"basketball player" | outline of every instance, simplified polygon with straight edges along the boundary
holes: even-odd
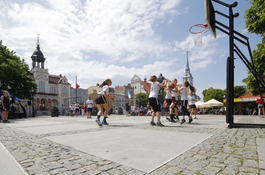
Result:
[[[107,121],[106,121],[109,109],[108,103],[108,99],[110,101],[114,101],[114,100],[116,96],[115,95],[111,96],[109,93],[109,86],[111,86],[112,82],[110,79],[106,79],[99,87],[101,88],[98,94],[95,99],[95,102],[97,106],[98,110],[96,122],[99,126],[102,126],[102,124],[107,125],[108,125]],[[103,107],[105,110],[104,114],[104,118],[101,123],[100,118],[100,117],[103,112]]]
[[[175,78],[173,78],[172,82],[174,86],[174,88],[175,89],[171,90],[172,98],[172,102],[170,106],[171,110],[171,113],[170,113],[172,116],[172,118],[176,118],[177,121],[175,122],[179,122],[178,111],[178,103],[179,91],[177,85],[177,79]]]
[[[171,106],[172,102],[172,94],[171,90],[172,90],[169,86],[169,85],[171,82],[169,79],[167,82],[167,85],[164,90],[166,92],[165,99],[166,102],[168,107],[167,109],[169,109],[169,117],[171,118],[166,117],[166,119],[170,122],[176,122],[173,117],[172,114],[172,110]],[[166,112],[166,107],[165,110]]]
[[[197,101],[196,98],[195,92],[192,92],[190,89],[189,94],[191,94],[187,97],[188,99],[189,106],[191,110],[191,111],[190,115],[194,114],[195,115],[194,119],[198,119],[196,116],[197,112],[195,102]]]
[[[165,126],[161,123],[160,119],[161,113],[161,106],[159,102],[158,96],[158,92],[160,87],[165,88],[166,86],[167,80],[164,80],[161,84],[157,82],[157,77],[154,75],[150,77],[149,81],[151,81],[151,88],[148,100],[150,105],[153,109],[152,118],[150,124],[150,125],[154,126],[156,125],[159,126]],[[157,116],[157,123],[155,124],[154,119],[155,116]]]
[[[185,123],[186,122],[185,117],[186,114],[189,118],[189,122],[190,124],[193,120],[191,116],[190,115],[189,111],[187,109],[188,98],[187,97],[187,87],[189,87],[192,92],[195,92],[196,91],[194,87],[190,85],[188,81],[185,81],[183,84],[183,85],[179,90],[181,94],[181,108],[183,116],[183,118],[181,122],[181,124]]]

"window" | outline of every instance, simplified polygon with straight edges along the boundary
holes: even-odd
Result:
[[[67,88],[65,87],[63,87],[62,92],[63,94],[67,94]]]
[[[39,84],[39,92],[41,92],[45,93],[45,83],[42,81],[40,81]]]
[[[55,89],[52,85],[52,87],[50,87],[50,93],[55,94]]]

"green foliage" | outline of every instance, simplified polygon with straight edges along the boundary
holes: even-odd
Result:
[[[222,102],[223,100],[223,98],[226,93],[224,90],[219,89],[215,89],[211,87],[211,88],[203,90],[204,102],[206,102],[212,99],[218,100],[218,101]]]
[[[251,2],[249,2],[253,5],[247,10],[246,9],[245,16],[244,16],[246,19],[245,23],[247,28],[250,33],[255,33],[261,35],[264,39],[265,29],[264,25],[265,23],[265,1],[263,0],[251,0]]]
[[[139,93],[135,95],[136,107],[139,106],[145,106],[143,107],[147,106],[148,102],[148,94],[144,93]]]
[[[257,50],[253,50],[253,62],[257,72],[260,76],[265,74],[265,61],[264,63],[265,57],[265,1],[263,0],[251,0],[251,2],[252,6],[247,10],[244,17],[246,18],[246,27],[250,33],[255,33],[261,36],[262,38],[262,43],[257,45]],[[248,71],[248,77],[243,80],[243,82],[247,84],[246,88],[249,93],[250,91],[253,95],[257,95],[260,93],[264,95],[265,91],[260,85],[260,88],[261,92],[259,92],[259,85],[257,81],[250,71]]]
[[[245,94],[246,94],[247,90],[246,92],[246,86],[235,86],[234,89],[234,98],[237,98]]]
[[[29,75],[30,74],[28,65],[25,62],[23,58],[21,61],[20,57],[16,56],[14,51],[10,51],[6,46],[2,45],[2,41],[0,41],[0,73],[1,89],[7,90],[19,98],[24,99],[32,99],[32,96],[34,96],[37,90],[37,85],[34,81]],[[31,89],[33,89],[33,93],[31,93]]]
[[[262,43],[257,45],[257,50],[254,50],[253,53],[253,59],[255,67],[257,72],[260,76],[265,74],[265,43]],[[252,93],[254,95],[258,95],[259,93],[259,88],[258,83],[256,79],[252,74],[251,71],[248,71],[248,77],[242,80],[243,82],[247,84],[247,91]],[[265,92],[265,90],[260,86],[261,93],[264,94]]]

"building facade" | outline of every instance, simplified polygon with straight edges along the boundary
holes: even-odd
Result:
[[[69,107],[69,103],[66,103],[67,99],[69,99],[71,94],[71,85],[66,77],[61,75],[50,75],[47,68],[46,70],[44,66],[45,58],[43,54],[40,49],[39,37],[37,40],[37,46],[31,57],[32,59],[32,67],[30,75],[38,86],[37,92],[35,96],[33,101],[31,102],[32,108],[32,112],[31,110],[32,115],[50,115],[50,111],[53,106],[58,107],[61,114],[65,114],[65,112]]]
[[[77,88],[78,89],[71,87],[71,96],[70,94],[71,98],[69,99],[69,103],[72,104],[77,102],[81,105],[85,104],[88,99],[88,91],[87,89]]]

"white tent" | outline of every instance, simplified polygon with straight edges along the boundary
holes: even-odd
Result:
[[[197,109],[198,108],[202,108],[206,107],[205,103],[200,101],[198,101],[195,103]]]
[[[206,102],[205,101],[205,106],[208,107],[222,106],[223,106],[223,103],[218,101],[214,99],[212,99],[210,100]]]

